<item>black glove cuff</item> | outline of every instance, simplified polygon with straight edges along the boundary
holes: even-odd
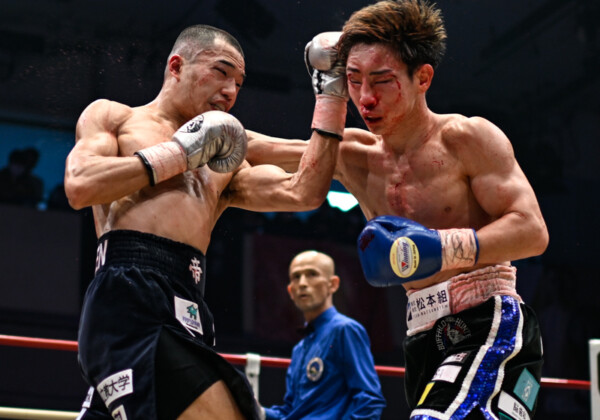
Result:
[[[336,139],[340,141],[344,140],[343,139],[343,136],[338,134],[322,130],[317,128],[313,128],[312,130],[322,136],[335,138]]]
[[[148,174],[150,187],[151,186],[155,186],[155,178],[154,169],[144,154],[138,151],[134,153],[134,155],[140,158],[146,169]]]

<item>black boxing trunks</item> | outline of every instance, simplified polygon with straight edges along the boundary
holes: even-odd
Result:
[[[421,313],[422,319],[412,326],[404,342],[406,365],[405,388],[412,420],[449,419],[475,419],[530,420],[535,413],[542,369],[542,346],[538,321],[532,309],[523,303],[514,290],[516,279],[514,267],[496,266],[460,275],[444,284],[434,285],[409,296],[409,314]]]
[[[98,419],[175,419],[205,390],[219,380],[224,380],[242,412],[249,419],[257,418],[257,406],[250,386],[244,375],[221,357],[211,348],[214,344],[214,330],[212,314],[203,299],[205,263],[205,256],[194,248],[171,240],[140,232],[120,230],[107,233],[98,240],[96,274],[86,293],[80,321],[78,342],[79,348],[78,360],[84,378],[91,386],[79,417],[83,420]]]

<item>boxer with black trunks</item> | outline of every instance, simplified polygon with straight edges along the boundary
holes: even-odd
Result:
[[[332,48],[337,50],[337,59],[344,65],[349,95],[369,130],[346,128],[343,132],[334,175],[357,200],[368,221],[358,240],[358,253],[366,279],[376,287],[401,285],[407,290],[406,389],[412,419],[530,419],[535,413],[542,363],[542,347],[537,318],[516,292],[516,270],[509,262],[542,254],[548,245],[548,232],[534,192],[515,158],[511,142],[499,128],[486,119],[455,114],[436,114],[428,108],[426,97],[436,67],[444,55],[446,34],[440,9],[424,0],[382,0],[358,10],[348,19]],[[248,160],[253,164],[272,163],[294,171],[307,144],[299,140],[284,140],[249,132]],[[334,38],[331,32],[317,35],[312,43]]]
[[[213,350],[215,332],[212,316],[204,301],[205,255],[216,220],[226,208],[231,206],[257,211],[301,211],[316,208],[324,201],[332,177],[339,142],[333,133],[343,128],[347,98],[343,95],[333,96],[326,91],[317,99],[313,120],[314,133],[297,172],[289,173],[269,164],[253,168],[245,159],[248,138],[241,123],[227,112],[234,104],[245,77],[244,57],[239,43],[227,32],[205,25],[196,25],[186,29],[179,35],[168,58],[163,85],[155,100],[146,105],[134,107],[103,99],[91,103],[79,118],[76,129],[76,143],[66,161],[65,190],[71,206],[77,209],[92,206],[98,240],[96,273],[85,295],[79,331],[79,364],[90,389],[79,419],[227,419],[258,418],[258,406],[246,378]]]
[[[94,384],[94,378],[106,378],[97,387],[99,407],[90,407],[84,419],[94,418],[94,410],[105,411],[103,400],[107,405],[120,398],[126,405],[134,405],[140,409],[127,411],[143,418],[174,419],[200,395],[218,380],[223,379],[247,418],[253,417],[248,410],[254,403],[244,376],[211,349],[214,344],[214,328],[212,314],[203,300],[205,256],[193,247],[161,237],[136,231],[114,230],[103,235],[99,240],[96,276],[86,292],[86,304],[81,315],[79,343],[79,356],[86,380]],[[107,365],[105,351],[115,355],[115,361]],[[151,392],[134,392],[130,387],[135,382],[138,388]],[[115,304],[115,296],[127,302],[127,306]]]

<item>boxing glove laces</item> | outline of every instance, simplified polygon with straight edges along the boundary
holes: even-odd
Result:
[[[479,245],[476,233],[473,229],[445,229],[439,230],[429,229],[418,223],[405,218],[385,215],[370,219],[360,234],[357,242],[359,257],[366,280],[373,286],[382,287],[397,285],[407,282],[426,278],[438,272],[459,268],[470,267],[476,264],[479,252]]]

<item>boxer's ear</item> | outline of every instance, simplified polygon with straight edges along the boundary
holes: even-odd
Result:
[[[429,88],[433,79],[434,71],[433,67],[429,64],[424,64],[418,68],[415,72],[414,77],[417,80],[419,88],[422,92],[426,92]]]
[[[178,80],[180,79],[181,69],[183,65],[184,60],[183,59],[179,54],[173,54],[168,60],[168,70],[170,74]]]

